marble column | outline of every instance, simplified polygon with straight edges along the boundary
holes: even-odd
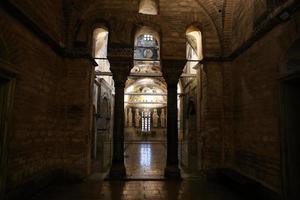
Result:
[[[132,64],[132,61],[126,60],[110,60],[111,70],[113,75],[115,90],[114,113],[113,137],[113,154],[112,163],[108,177],[110,179],[121,179],[126,176],[126,171],[124,163],[124,119],[125,115],[124,108],[124,94],[125,84],[130,71],[130,68]]]
[[[181,175],[180,170],[178,166],[178,125],[177,119],[178,120],[177,97],[177,85],[181,74],[182,74],[184,66],[185,66],[186,62],[185,60],[162,60],[162,70],[164,78],[167,84],[168,93],[167,100],[167,161],[165,171],[165,177],[175,179],[180,179]]]

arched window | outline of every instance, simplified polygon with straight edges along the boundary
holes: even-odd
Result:
[[[98,65],[95,69],[97,78],[101,78],[105,80],[109,85],[112,85],[113,83],[112,78],[109,76],[101,75],[97,75],[97,73],[110,72],[110,65],[108,59],[107,61],[107,56],[108,38],[109,32],[104,28],[97,28],[94,30],[93,37],[93,55]]]
[[[134,59],[149,60],[158,60],[159,58],[159,41],[158,34],[154,31],[151,30],[146,27],[143,27],[136,35],[135,40],[134,55]]]
[[[97,58],[107,58],[107,54],[108,36],[108,31],[106,29],[102,28],[96,28],[94,31],[93,37],[94,39],[94,57]]]
[[[160,61],[159,63],[160,55],[160,47],[159,49],[160,44],[159,37],[158,33],[150,28],[146,27],[142,27],[137,32],[135,36],[134,49],[134,57],[135,61],[134,63],[134,67],[131,72],[138,73],[159,73],[160,71]]]
[[[139,13],[143,14],[152,15],[157,15],[158,13],[158,5],[157,0],[140,0],[139,7]]]
[[[199,62],[199,61],[203,59],[202,44],[202,35],[199,29],[193,26],[192,26],[187,30],[186,35],[187,42],[186,49],[186,57],[188,61],[186,68],[186,73],[195,74],[196,74],[196,70],[194,68]]]

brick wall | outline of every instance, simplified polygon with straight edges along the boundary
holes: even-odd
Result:
[[[36,0],[21,0],[23,1],[15,0],[7,0],[13,5],[16,7],[29,18],[30,18],[31,21],[44,30],[48,33],[50,37],[58,42],[64,42],[64,18],[62,5],[63,5],[61,0],[53,0],[49,1],[45,0],[46,1]]]
[[[0,10],[0,24],[1,30],[0,37],[5,43],[7,50],[4,59],[19,73],[16,80],[15,97],[13,112],[13,129],[11,134],[8,139],[8,176],[6,188],[9,195],[21,194],[23,197],[49,181],[47,179],[52,176],[54,171],[61,170],[77,176],[85,176],[89,171],[89,150],[91,119],[91,86],[92,68],[90,62],[86,59],[64,59],[56,53],[48,46],[39,39],[29,30],[1,9]]]
[[[19,73],[16,84],[13,126],[13,134],[9,136],[8,191],[14,191],[19,187],[33,181],[38,182],[53,171],[61,169],[80,176],[88,174],[90,169],[92,96],[92,67],[88,60],[63,58],[52,50],[25,27],[0,8],[0,36],[8,47],[5,59],[12,64]],[[297,36],[295,24],[293,20],[277,27],[256,43],[232,63],[207,62],[203,71],[201,111],[201,157],[204,168],[214,168],[229,165],[242,173],[259,181],[271,189],[280,191],[280,152],[278,124],[278,64],[284,53]],[[201,22],[205,56],[218,56],[222,54],[220,30],[228,31],[228,39],[237,38],[232,43],[227,41],[226,45],[233,44],[235,48],[249,37],[253,27],[253,14],[248,15],[244,10],[251,10],[248,4],[244,5],[244,9],[233,11],[233,16],[239,24],[227,24],[235,31],[231,34],[228,28],[223,28],[222,16],[218,10],[222,8],[222,1],[184,1],[175,0],[171,2],[165,0],[160,2],[160,16],[146,16],[137,14],[137,1],[129,1],[130,5],[124,9],[124,2],[120,0],[105,0],[88,8],[82,15],[78,14],[82,27],[74,27],[71,38],[81,42],[87,42],[91,25],[98,19],[107,20],[111,26],[110,42],[130,43],[132,39],[132,31],[137,24],[148,25],[160,29],[162,36],[162,49],[164,57],[185,57],[185,30],[193,21]],[[64,41],[63,14],[60,1],[29,1],[10,1],[52,38],[57,42]]]
[[[15,103],[13,113],[13,134],[9,135],[9,139],[8,143],[9,147],[8,174],[8,190],[12,189],[28,181],[41,176],[60,165],[59,144],[59,129],[61,128],[58,102],[59,98],[58,85],[63,77],[62,76],[63,71],[61,59],[45,45],[37,39],[25,28],[7,15],[1,10],[0,12],[1,18],[0,22],[1,26],[1,36],[4,40],[8,49],[8,54],[5,59],[13,65],[15,70],[19,72],[16,83],[15,96]]]
[[[67,69],[62,82],[60,85],[60,90],[62,91],[63,97],[60,101],[61,112],[65,114],[61,122],[63,126],[61,135],[63,144],[63,152],[61,152],[63,156],[65,168],[67,171],[75,175],[84,176],[90,172],[91,144],[92,130],[92,101],[93,96],[92,89],[93,82],[92,80],[93,68],[89,60],[77,58],[79,59],[64,59],[64,64]]]
[[[203,145],[202,146],[202,156],[201,154],[204,169],[213,169],[218,168],[222,166],[224,162],[223,155],[224,142],[223,127],[223,90],[223,65],[219,63],[214,62],[204,64],[204,70],[200,73],[202,73],[202,90],[203,94],[201,109],[201,122],[200,126]]]
[[[78,41],[83,42],[88,40],[90,28],[97,22],[107,22],[108,27],[110,30],[110,43],[124,43],[129,45],[133,45],[133,37],[138,26],[143,25],[151,27],[158,31],[161,36],[162,57],[174,57],[185,58],[186,50],[186,31],[189,26],[196,22],[204,36],[204,52],[206,56],[221,56],[220,31],[222,28],[222,13],[218,12],[219,3],[216,5],[210,1],[209,5],[206,0],[202,2],[193,0],[183,1],[179,0],[171,1],[160,1],[159,6],[160,8],[159,15],[153,16],[138,14],[138,6],[137,1],[129,1],[125,4],[123,0],[106,0],[95,2],[89,9],[85,10],[79,20],[80,20],[79,26],[74,29],[78,32],[74,32],[70,33]],[[213,15],[211,18],[207,12]]]
[[[234,106],[234,166],[237,170],[246,175],[257,180],[269,188],[279,192],[280,190],[280,179],[281,175],[280,168],[281,159],[280,154],[279,110],[279,82],[278,78],[280,77],[279,70],[281,62],[287,50],[292,43],[299,35],[293,19],[288,22],[277,27],[258,41],[249,49],[237,58],[233,63],[233,74],[234,96],[233,104]]]

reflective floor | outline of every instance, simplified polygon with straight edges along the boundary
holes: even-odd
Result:
[[[51,187],[32,198],[32,200],[164,200],[234,200],[239,200],[246,199],[240,197],[232,191],[224,186],[217,184],[207,183],[202,176],[195,179],[185,179],[182,181],[152,180],[146,180],[149,178],[153,178],[162,177],[165,165],[166,149],[164,143],[146,143],[142,144],[138,143],[131,143],[126,145],[125,146],[125,163],[129,178],[145,178],[145,180],[109,181],[105,181],[98,179],[89,179],[80,183],[57,185]]]
[[[128,178],[164,178],[164,169],[166,165],[166,148],[165,143],[161,142],[157,142],[155,143],[127,143],[125,146],[125,165],[127,173]]]

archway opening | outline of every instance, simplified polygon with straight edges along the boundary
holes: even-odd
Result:
[[[199,163],[198,163],[200,159],[198,158],[200,150],[199,145],[199,137],[201,123],[199,126],[200,119],[200,115],[201,87],[201,74],[202,66],[200,62],[203,58],[202,36],[201,32],[198,28],[194,26],[190,26],[186,31],[186,56],[187,62],[185,67],[183,71],[183,75],[180,80],[180,86],[181,90],[179,100],[178,102],[180,103],[178,116],[180,116],[179,134],[180,148],[180,160],[181,166],[187,170],[194,171],[198,170]]]
[[[92,54],[98,66],[95,69],[95,77],[93,87],[93,95],[94,93],[93,102],[93,129],[91,137],[92,143],[91,153],[92,167],[92,172],[95,173],[104,172],[109,168],[111,164],[112,154],[112,145],[113,123],[113,113],[114,91],[114,83],[110,69],[110,64],[107,58],[107,54],[109,31],[104,27],[100,27],[95,29],[93,33]]]
[[[160,62],[160,39],[158,33],[149,27],[142,27],[136,32],[134,44],[134,65],[126,83],[124,100],[125,114],[125,163],[128,176],[136,177],[162,177],[164,174],[165,163],[166,155],[165,142],[166,144],[166,123],[167,101],[167,89],[166,84],[162,76]]]

